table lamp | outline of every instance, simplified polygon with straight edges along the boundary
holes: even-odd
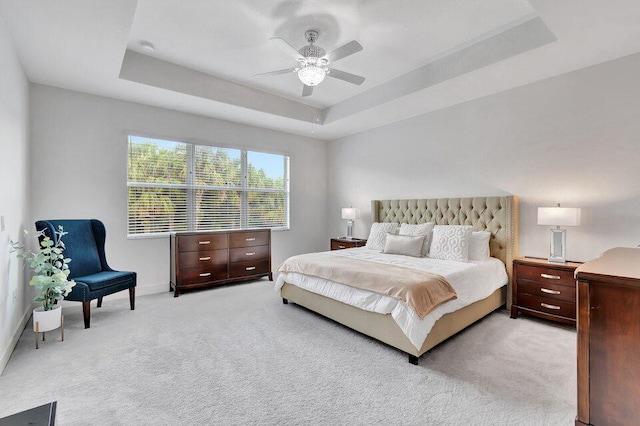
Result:
[[[557,226],[550,230],[550,255],[547,262],[554,263],[566,263],[566,229],[560,229],[560,226],[580,226],[581,208],[562,208],[559,203],[557,207],[538,207],[538,217],[537,221],[538,225],[546,225]]]
[[[348,208],[342,208],[342,219],[348,220],[347,229],[347,234],[346,239],[351,240],[353,239],[353,229],[354,221],[358,213],[358,209],[350,207]]]

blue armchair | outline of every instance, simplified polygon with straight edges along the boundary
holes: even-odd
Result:
[[[57,232],[61,226],[66,234],[63,238],[65,257],[73,259],[69,264],[70,273],[69,278],[73,279],[76,283],[72,290],[64,299],[82,302],[85,328],[90,328],[90,301],[97,299],[97,308],[102,307],[102,300],[104,296],[128,289],[131,310],[135,310],[135,290],[137,277],[135,272],[122,272],[111,269],[107,263],[104,249],[105,245],[106,231],[103,223],[95,219],[88,220],[44,220],[36,222],[36,230],[42,231],[54,241],[58,238]]]

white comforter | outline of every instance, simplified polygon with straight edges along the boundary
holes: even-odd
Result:
[[[278,292],[285,282],[295,285],[301,288],[365,310],[383,314],[390,314],[418,351],[437,320],[447,313],[453,312],[479,300],[486,298],[497,289],[508,283],[508,279],[504,265],[500,260],[493,258],[485,261],[465,263],[387,254],[361,247],[327,252],[333,255],[355,258],[375,262],[392,264],[430,272],[445,277],[457,293],[457,299],[442,304],[422,319],[409,307],[403,302],[385,295],[379,294],[318,278],[296,273],[280,273],[276,281],[275,288]]]

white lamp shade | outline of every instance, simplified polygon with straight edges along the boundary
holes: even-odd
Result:
[[[538,207],[538,225],[565,226],[580,226],[581,209],[579,208],[551,207]]]
[[[355,220],[358,212],[358,209],[354,208],[342,208],[342,219]]]

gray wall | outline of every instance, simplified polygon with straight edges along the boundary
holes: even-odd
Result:
[[[615,246],[638,246],[640,240],[640,53],[627,57],[556,77],[333,141],[329,150],[329,228],[332,235],[344,235],[346,223],[340,219],[340,207],[352,206],[362,209],[363,217],[356,221],[356,236],[367,237],[370,222],[370,199],[417,198],[513,194],[520,197],[520,254],[547,257],[549,248],[549,227],[536,225],[537,207],[561,205],[582,208],[582,226],[567,229],[567,258],[583,261],[598,256],[602,251]]]
[[[0,192],[0,215],[4,217],[4,229],[0,229],[0,373],[6,364],[28,318],[32,298],[31,291],[26,283],[23,265],[10,250],[10,240],[22,239],[22,230],[28,220],[29,183],[28,179],[29,143],[29,112],[28,108],[29,92],[29,85],[10,40],[4,22],[0,19],[0,181],[2,185]]]
[[[138,295],[168,291],[169,275],[169,238],[127,239],[127,134],[132,134],[208,144],[268,151],[290,155],[291,173],[291,227],[289,231],[277,231],[272,234],[272,260],[274,269],[290,255],[325,249],[327,232],[326,213],[327,183],[326,142],[229,122],[39,85],[31,85],[31,132],[32,156],[31,219],[58,218],[97,218],[103,221],[107,229],[107,258],[114,269],[131,270],[138,272]]]

